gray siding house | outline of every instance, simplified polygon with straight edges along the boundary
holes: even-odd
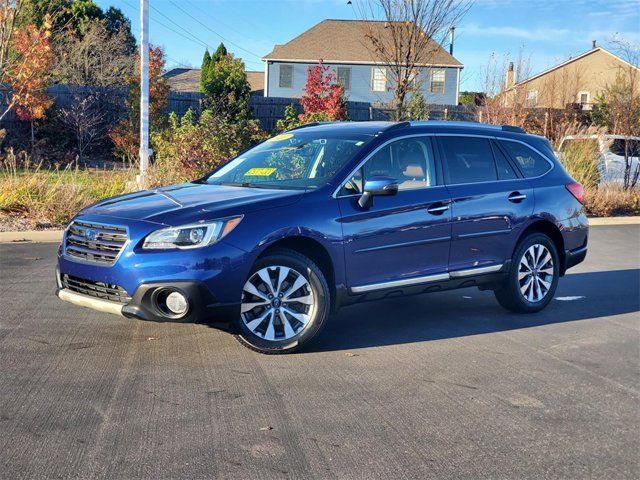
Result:
[[[263,58],[265,63],[264,96],[269,97],[302,97],[307,77],[307,70],[318,63],[320,59],[336,73],[345,90],[348,100],[385,104],[393,100],[393,84],[387,69],[379,59],[374,58],[372,50],[367,45],[366,33],[373,31],[384,36],[385,22],[380,22],[349,20],[324,20],[284,45],[276,45],[273,51]],[[428,103],[444,105],[458,105],[460,75],[463,65],[439,45],[434,42],[426,62],[415,67],[418,82],[422,93]]]

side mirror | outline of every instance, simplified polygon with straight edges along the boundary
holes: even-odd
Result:
[[[378,176],[380,177],[373,177],[365,182],[364,191],[358,201],[359,206],[364,209],[369,207],[374,196],[388,196],[397,194],[398,190],[398,184],[396,179],[389,177]]]

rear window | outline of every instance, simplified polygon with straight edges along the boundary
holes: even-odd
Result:
[[[542,175],[551,169],[551,165],[549,161],[533,150],[522,143],[511,141],[499,140],[500,143],[512,159],[516,162],[524,176],[528,178],[536,177]]]

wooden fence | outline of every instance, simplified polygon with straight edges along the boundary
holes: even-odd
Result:
[[[55,85],[48,88],[48,94],[54,101],[54,109],[70,108],[89,95],[99,95],[101,100],[100,108],[109,108],[109,122],[126,116],[126,102],[128,94],[127,88],[104,88],[67,85]],[[277,120],[285,117],[285,108],[292,104],[298,113],[303,112],[299,100],[294,98],[267,98],[256,95],[251,97],[249,104],[254,118],[258,119],[263,129],[267,131],[275,130]],[[581,124],[587,121],[584,112],[577,113],[573,111],[534,108],[526,110],[528,130],[547,136],[556,119],[570,117]],[[488,119],[483,107],[456,105],[433,105],[429,106],[429,119],[436,120],[481,121]],[[347,106],[349,117],[352,121],[387,120],[391,118],[392,110],[384,106],[362,102],[348,101]],[[168,111],[182,116],[189,108],[199,115],[201,111],[203,95],[197,92],[182,92],[170,91],[168,98]],[[19,135],[29,130],[27,123],[18,120],[12,110],[0,123],[0,128],[5,128],[9,135]],[[7,101],[7,91],[0,88],[0,110]]]

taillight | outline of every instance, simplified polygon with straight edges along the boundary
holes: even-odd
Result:
[[[584,189],[582,185],[580,183],[576,182],[572,182],[565,185],[568,191],[582,204],[584,203]]]

